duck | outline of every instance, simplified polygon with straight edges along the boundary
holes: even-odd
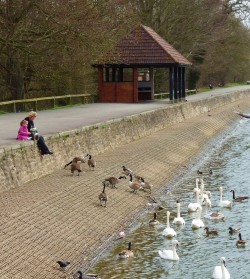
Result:
[[[105,189],[106,185],[104,181],[103,183],[103,190],[99,195],[99,197],[100,205],[103,206],[103,201],[104,203],[104,207],[106,207],[106,204],[108,200],[108,197],[106,193],[105,194]]]
[[[112,187],[113,188],[117,189],[116,185],[122,181],[124,179],[126,179],[126,176],[120,176],[117,178],[112,176],[107,178],[104,180],[104,182],[108,182]]]
[[[226,268],[225,265],[226,265],[226,261],[225,257],[221,257],[220,260],[220,265],[214,267],[213,275],[212,275],[214,279],[229,279],[231,278],[230,274]]]
[[[180,216],[180,204],[178,200],[176,204],[177,206],[177,217],[174,218],[173,223],[173,224],[180,225],[185,225],[185,220],[181,217]]]
[[[208,206],[206,202],[207,199],[205,197],[204,201],[205,199],[206,213],[204,216],[204,218],[216,221],[223,220],[224,218],[224,214],[220,212],[209,212],[209,213],[207,212]]]
[[[149,221],[149,225],[157,225],[161,223],[157,220],[157,214],[155,211],[154,216],[154,218],[153,219]]]
[[[141,188],[141,184],[137,181],[133,181],[133,179],[132,174],[129,174],[130,178],[129,183],[129,187],[133,190],[132,192],[136,194],[139,189]]]
[[[101,279],[98,275],[94,274],[86,274],[84,275],[82,271],[78,271],[77,274],[78,278],[77,276],[77,279]]]
[[[123,259],[127,258],[135,256],[134,255],[134,254],[131,248],[132,248],[132,244],[130,241],[128,244],[128,248],[127,250],[123,250],[118,254],[119,258]]]
[[[179,246],[179,242],[177,240],[173,240],[172,243],[172,250],[162,250],[158,251],[160,257],[164,259],[170,260],[177,261],[179,260],[179,256],[177,255],[176,248],[177,247]]]
[[[202,210],[198,208],[198,214],[197,218],[193,220],[191,225],[192,229],[198,229],[204,227],[204,223],[203,222],[200,218],[201,218],[201,214]]]
[[[231,190],[229,191],[233,193],[233,202],[239,202],[246,201],[246,200],[250,198],[246,196],[237,197],[236,199],[235,195],[235,191],[233,190]]]
[[[176,237],[176,233],[174,229],[170,227],[169,222],[170,213],[171,212],[167,211],[167,227],[163,230],[162,235],[168,238],[171,238]]]
[[[202,210],[202,208],[199,201],[199,194],[197,190],[196,192],[196,202],[194,203],[189,203],[188,208],[188,212],[194,212],[198,210],[198,209]]]
[[[240,232],[241,229],[239,228],[234,228],[234,229],[231,227],[227,228],[229,229],[229,233],[232,234]]]
[[[122,168],[123,172],[122,170],[123,174],[124,174],[128,176],[131,174],[132,176],[134,174],[132,170],[124,166],[122,166]]]
[[[232,201],[226,200],[222,200],[222,197],[223,187],[219,187],[220,193],[220,197],[219,206],[222,207],[231,208],[232,206]]]
[[[204,230],[206,230],[206,235],[209,236],[217,236],[218,235],[218,231],[214,229],[212,230],[211,230],[207,227],[205,227]]]
[[[206,172],[202,171],[201,172],[198,168],[197,173],[199,175],[212,175],[213,173],[212,169],[210,169]]]
[[[90,169],[94,170],[96,166],[96,162],[92,157],[90,154],[87,154],[86,157],[88,156],[88,161],[87,162]]]
[[[148,189],[150,194],[151,194],[152,189],[153,185],[150,183],[145,181],[143,177],[140,177],[140,182],[141,186],[144,191],[147,189]]]
[[[236,246],[239,247],[246,247],[248,243],[246,240],[242,240],[242,237],[240,232],[239,235],[239,240],[236,241]]]

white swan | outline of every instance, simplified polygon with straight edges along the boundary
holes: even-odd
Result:
[[[209,199],[211,196],[211,192],[209,191],[204,191],[204,183],[202,178],[201,183],[200,195],[202,200],[205,198]]]
[[[158,251],[160,257],[164,259],[176,261],[179,260],[179,257],[176,252],[176,246],[180,245],[178,244],[180,243],[176,240],[173,240],[172,243],[172,250],[162,250]]]
[[[220,261],[220,265],[219,266],[215,266],[213,273],[213,278],[216,279],[229,279],[231,278],[229,273],[225,266],[226,260],[224,257],[221,257]]]
[[[194,193],[198,192],[199,193],[200,193],[199,184],[200,179],[198,178],[196,178],[196,186],[193,190]]]
[[[222,195],[223,189],[224,188],[220,187],[220,198],[219,205],[220,207],[224,207],[231,208],[232,206],[232,201],[226,200],[222,200]]]
[[[170,213],[171,212],[167,211],[167,227],[163,230],[162,235],[168,238],[171,238],[176,236],[176,233],[174,229],[170,227],[169,222]]]
[[[197,218],[193,220],[191,225],[192,229],[198,229],[204,227],[204,223],[203,222],[200,218],[201,218],[201,209],[198,209],[198,214]]]
[[[206,202],[207,199],[205,197],[204,201],[205,199],[206,212],[204,216],[204,218],[212,220],[223,220],[224,218],[224,214],[220,212],[209,212],[209,213],[207,212],[208,206]]]
[[[177,217],[174,218],[173,223],[173,224],[180,225],[185,225],[185,222],[183,218],[181,217],[180,216],[180,204],[179,202],[175,203],[177,204]]]
[[[188,206],[188,212],[194,212],[198,210],[199,209],[203,210],[202,209],[202,208],[199,201],[199,194],[197,190],[196,192],[196,203],[190,203]]]

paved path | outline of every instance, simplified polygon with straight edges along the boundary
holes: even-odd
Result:
[[[169,102],[166,99],[161,101],[152,101],[132,104],[122,103],[98,103],[75,106],[74,107],[56,110],[51,110],[41,111],[35,121],[36,126],[39,130],[39,132],[45,136],[55,134],[59,132],[71,130],[117,118],[131,115],[163,107],[170,106]],[[27,116],[27,113],[10,113],[12,114],[0,115],[0,123],[1,131],[0,140],[0,146],[15,144],[17,143],[15,139],[19,126],[20,121]],[[188,101],[210,97],[212,95],[220,95],[229,93],[240,90],[249,89],[250,85],[241,86],[211,90],[211,91],[186,97]]]

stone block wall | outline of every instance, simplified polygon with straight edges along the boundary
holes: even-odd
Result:
[[[213,96],[209,98],[200,100],[174,104],[165,108],[159,109],[101,123],[68,132],[63,132],[53,136],[45,138],[47,145],[54,151],[54,155],[40,156],[35,142],[22,142],[7,148],[1,149],[0,156],[0,193],[15,187],[18,187],[25,183],[49,174],[61,168],[75,156],[83,156],[88,153],[94,155],[102,153],[110,149],[114,149],[122,145],[149,135],[176,123],[186,120],[204,113],[208,113],[209,110],[232,103],[241,99],[250,97],[250,89],[248,90],[217,96]]]

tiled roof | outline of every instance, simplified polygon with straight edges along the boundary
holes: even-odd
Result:
[[[96,64],[117,64],[140,65],[162,65],[171,64],[192,65],[189,61],[175,49],[152,29],[143,25],[141,25],[133,30],[128,36],[121,40],[112,52],[106,55],[102,62],[100,61]]]

